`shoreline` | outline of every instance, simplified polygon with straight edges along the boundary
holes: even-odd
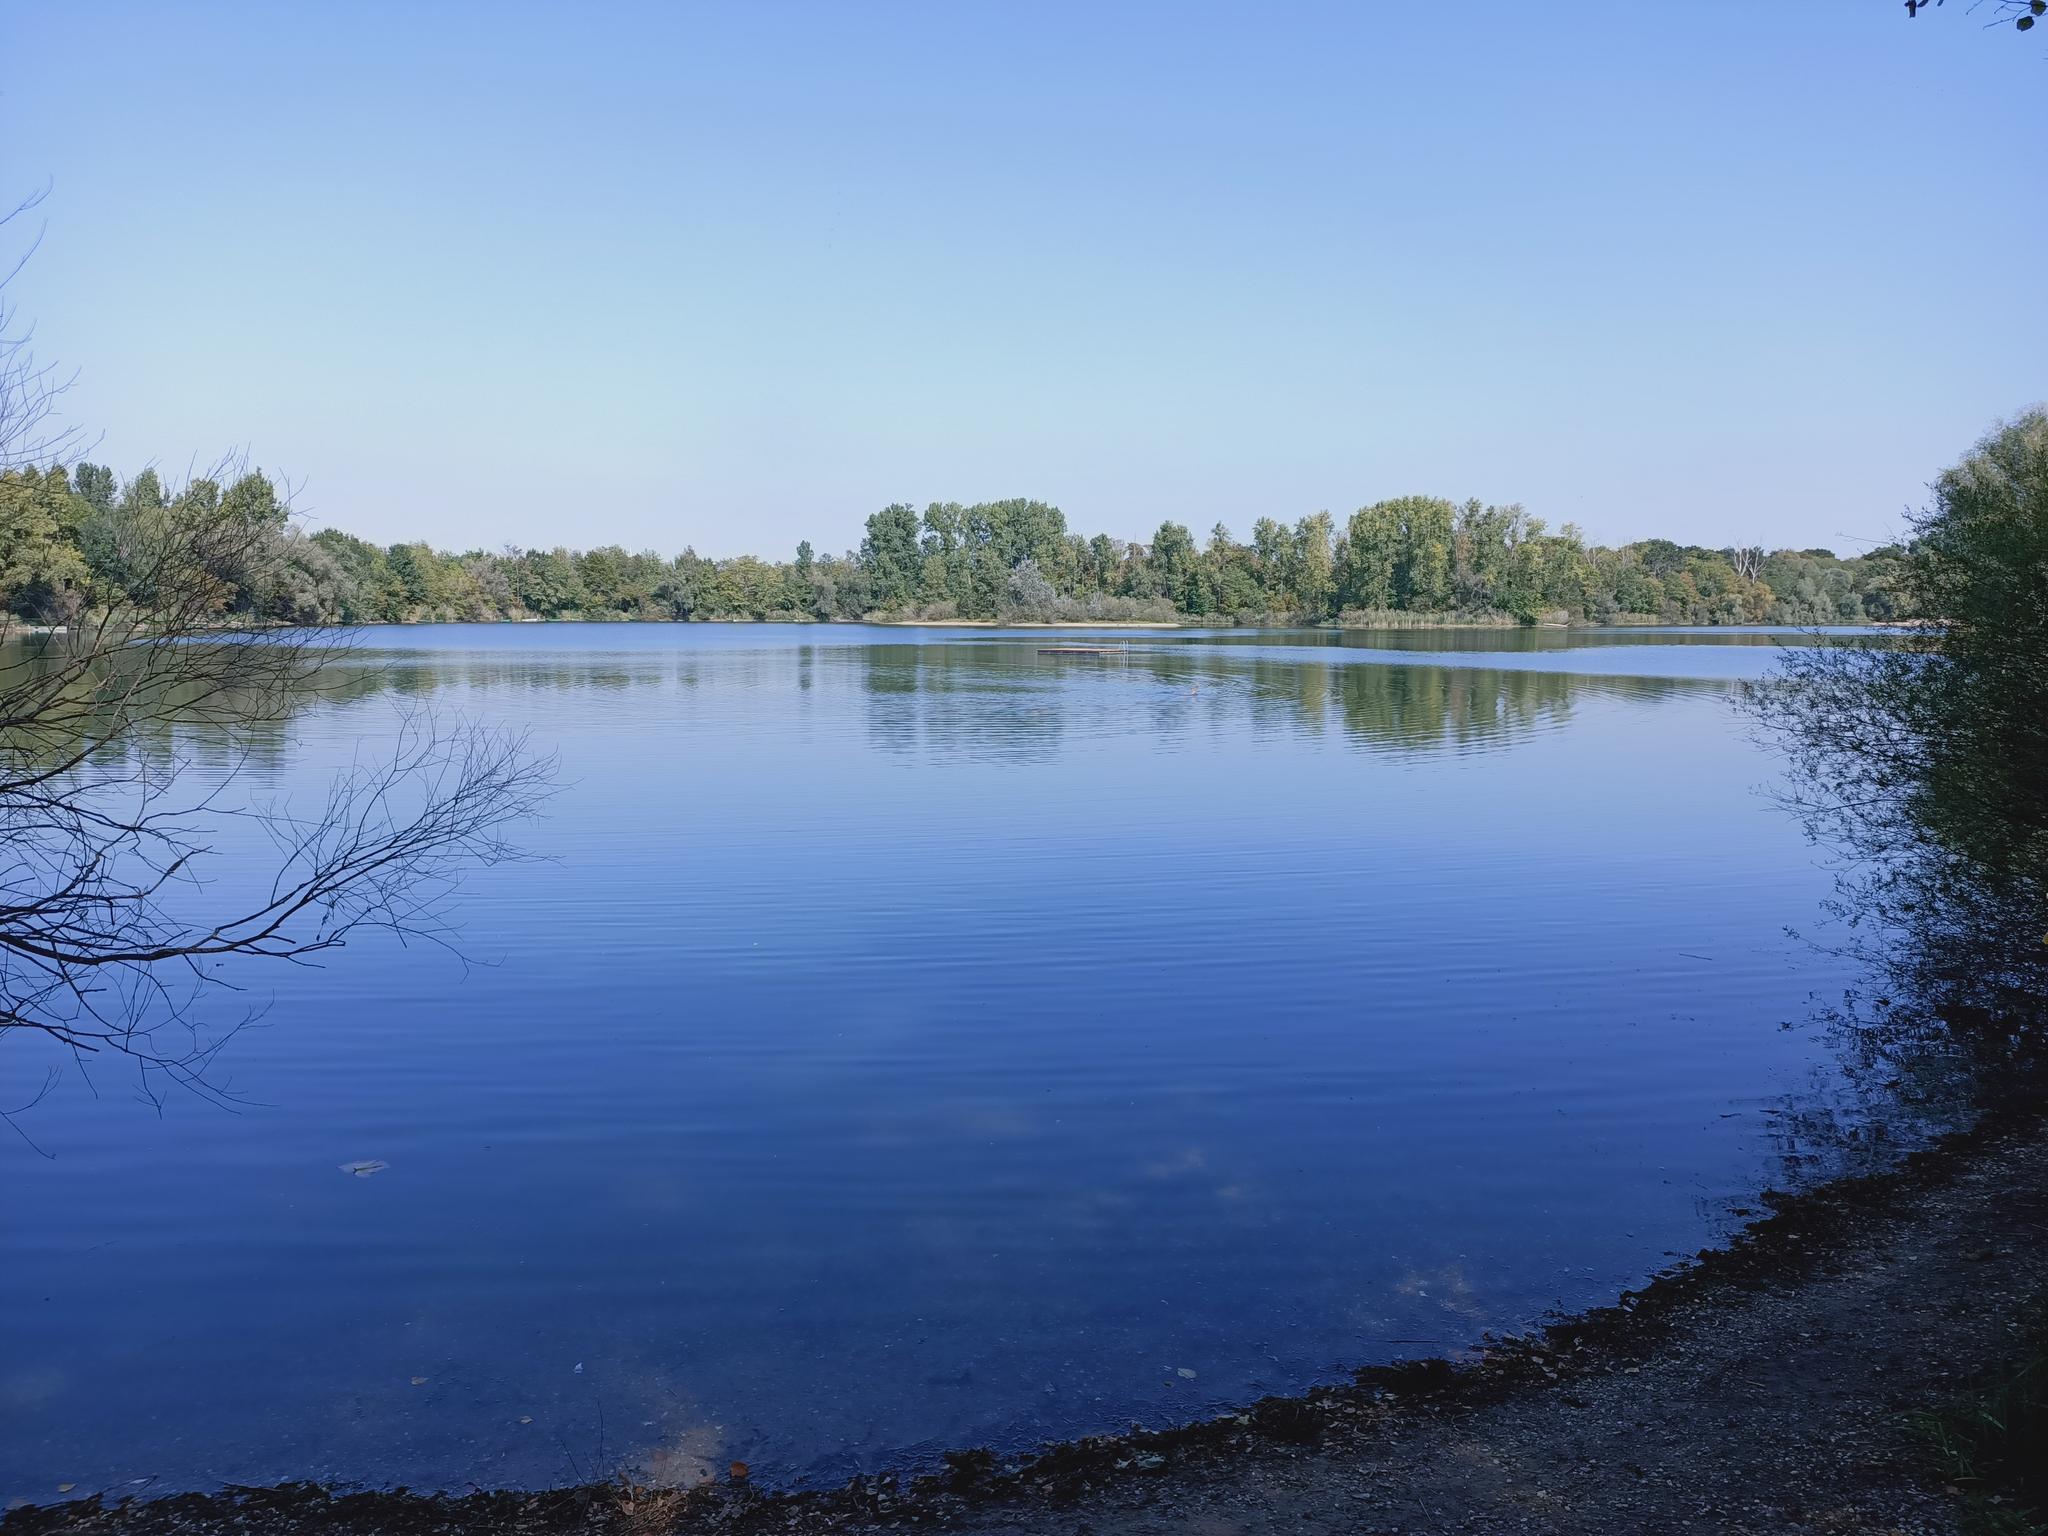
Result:
[[[1237,630],[1249,633],[1270,630],[1358,633],[1417,631],[1477,633],[1532,632],[1564,634],[1648,632],[1805,634],[1834,631],[1911,631],[1919,626],[1914,620],[1867,620],[1830,625],[1758,623],[1728,624],[1682,624],[1641,616],[1624,621],[1522,622],[1512,619],[1420,613],[1359,621],[1219,623],[1220,615],[1171,620],[1107,619],[1009,620],[1005,619],[864,617],[857,619],[803,617],[679,619],[674,618],[505,616],[483,619],[428,618],[261,625],[246,632],[347,633],[360,630],[388,628],[606,626],[661,627],[778,627],[1123,631]],[[0,642],[16,638],[45,638],[68,633],[70,626],[31,624],[0,615]]]
[[[583,1530],[864,1533],[913,1526],[954,1530],[1036,1530],[1055,1515],[1068,1528],[1079,1505],[1101,1506],[1097,1532],[1179,1498],[1203,1505],[1261,1499],[1266,1482],[1327,1460],[1334,1478],[1372,1460],[1440,1453],[1447,1423],[1497,1416],[1540,1424],[1577,1414],[1595,1392],[1641,1392],[1634,1379],[1669,1371],[1747,1327],[1764,1340],[1753,1369],[1787,1374],[1805,1341],[1830,1335],[1800,1326],[1831,1286],[1849,1349],[1877,1347],[1865,1315],[1879,1284],[1858,1279],[1872,1252],[1890,1252],[1902,1269],[1963,1265],[1966,1296],[1996,1274],[1994,1261],[2035,1284],[2048,1270],[2048,1133],[2041,1104],[1995,1110],[1877,1173],[1850,1174],[1795,1194],[1764,1190],[1757,1199],[1770,1212],[1605,1305],[1507,1337],[1481,1339],[1461,1362],[1436,1356],[1359,1369],[1350,1382],[1257,1401],[1240,1411],[1171,1428],[1085,1437],[1007,1459],[979,1447],[946,1452],[944,1472],[865,1475],[832,1490],[762,1490],[743,1473],[683,1490],[616,1481],[550,1489],[425,1493],[331,1488],[305,1483],[103,1502],[98,1494],[60,1504],[16,1507],[0,1518],[0,1536],[189,1536],[227,1529],[242,1533],[550,1533]],[[1833,1364],[1798,1409],[1820,1436],[1833,1425],[1846,1367]],[[1909,1296],[1910,1325],[1931,1335],[1958,1324],[1954,1311]],[[1894,1459],[1868,1491],[1895,1500],[1927,1493]],[[1604,1531],[1606,1509],[1579,1507],[1558,1530]],[[1713,1454],[1722,1435],[1681,1401],[1673,1404]],[[1968,1352],[1959,1340],[1933,1340],[1943,1360]],[[1330,1516],[1353,1518],[1357,1505],[1323,1499]],[[1975,1334],[1996,1328],[1990,1309],[1977,1308]]]

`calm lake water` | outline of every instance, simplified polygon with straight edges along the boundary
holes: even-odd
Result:
[[[1830,877],[1759,790],[1775,771],[1730,709],[1733,682],[1765,673],[1782,638],[1753,632],[1136,634],[1109,660],[1038,655],[1079,635],[837,627],[497,626],[366,631],[349,696],[312,701],[244,774],[260,795],[314,796],[354,752],[377,752],[408,707],[521,726],[561,758],[562,791],[524,840],[545,858],[468,879],[456,904],[466,956],[364,942],[320,970],[241,973],[266,1014],[217,1067],[234,1113],[174,1093],[158,1116],[117,1068],[67,1077],[21,1124],[52,1157],[0,1142],[0,1499],[313,1477],[422,1486],[550,1483],[630,1466],[677,1478],[741,1457],[771,1482],[824,1481],[961,1447],[1185,1419],[1601,1301],[1731,1227],[1745,1198],[1797,1175],[1801,1117],[1835,1097],[1836,1066],[1812,1016],[1850,978],[1783,930],[1811,922]],[[0,1065],[8,1108],[42,1081],[35,1048],[10,1041]],[[254,877],[255,850],[232,848],[223,883]]]

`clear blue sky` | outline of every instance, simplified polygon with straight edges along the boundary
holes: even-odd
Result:
[[[175,471],[234,447],[295,482],[312,517],[382,540],[424,536],[443,546],[614,542],[718,554],[844,548],[885,501],[1036,496],[1060,503],[1074,527],[1142,537],[1167,516],[1203,532],[1416,491],[1514,501],[1592,535],[1850,546],[1887,535],[1933,474],[1994,420],[2047,395],[2048,49],[1950,5],[1911,22],[1893,0],[1270,5],[929,3],[132,5],[13,2],[0,15],[0,191],[51,183],[45,244],[13,291],[46,352],[81,370],[67,408],[123,473],[151,460]]]

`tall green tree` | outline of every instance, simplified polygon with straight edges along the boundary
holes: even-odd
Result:
[[[1401,550],[1396,573],[1396,591],[1405,606],[1418,611],[1444,611],[1451,608],[1454,598],[1451,561],[1455,509],[1447,499],[1428,497],[1412,497],[1404,501]]]
[[[1199,595],[1199,557],[1192,533],[1182,524],[1169,520],[1162,523],[1154,534],[1148,558],[1149,594],[1164,596],[1186,611],[1201,611],[1190,607],[1188,598]]]
[[[1254,563],[1260,580],[1267,608],[1278,611],[1296,606],[1290,582],[1291,537],[1286,526],[1270,516],[1255,520],[1252,531],[1252,550]]]
[[[1294,527],[1288,550],[1289,587],[1301,612],[1307,617],[1319,621],[1328,616],[1334,591],[1333,521],[1329,512],[1318,512],[1299,520]]]
[[[869,576],[875,601],[883,608],[899,608],[913,600],[921,573],[918,514],[911,506],[897,502],[869,517],[859,557]]]
[[[1401,550],[1401,518],[1397,503],[1381,502],[1355,511],[1347,523],[1342,560],[1337,575],[1339,608],[1366,610],[1390,610],[1395,604],[1395,573]]]
[[[80,463],[72,469],[72,483],[75,494],[95,512],[110,513],[114,508],[118,491],[117,477],[109,467],[88,463]]]

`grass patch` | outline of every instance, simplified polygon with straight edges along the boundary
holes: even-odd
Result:
[[[2013,1363],[1947,1407],[1914,1416],[1913,1428],[1926,1442],[1942,1475],[1964,1494],[1963,1525],[1972,1536],[2048,1536],[2048,1290],[2036,1294],[2021,1318],[2020,1345]]]

